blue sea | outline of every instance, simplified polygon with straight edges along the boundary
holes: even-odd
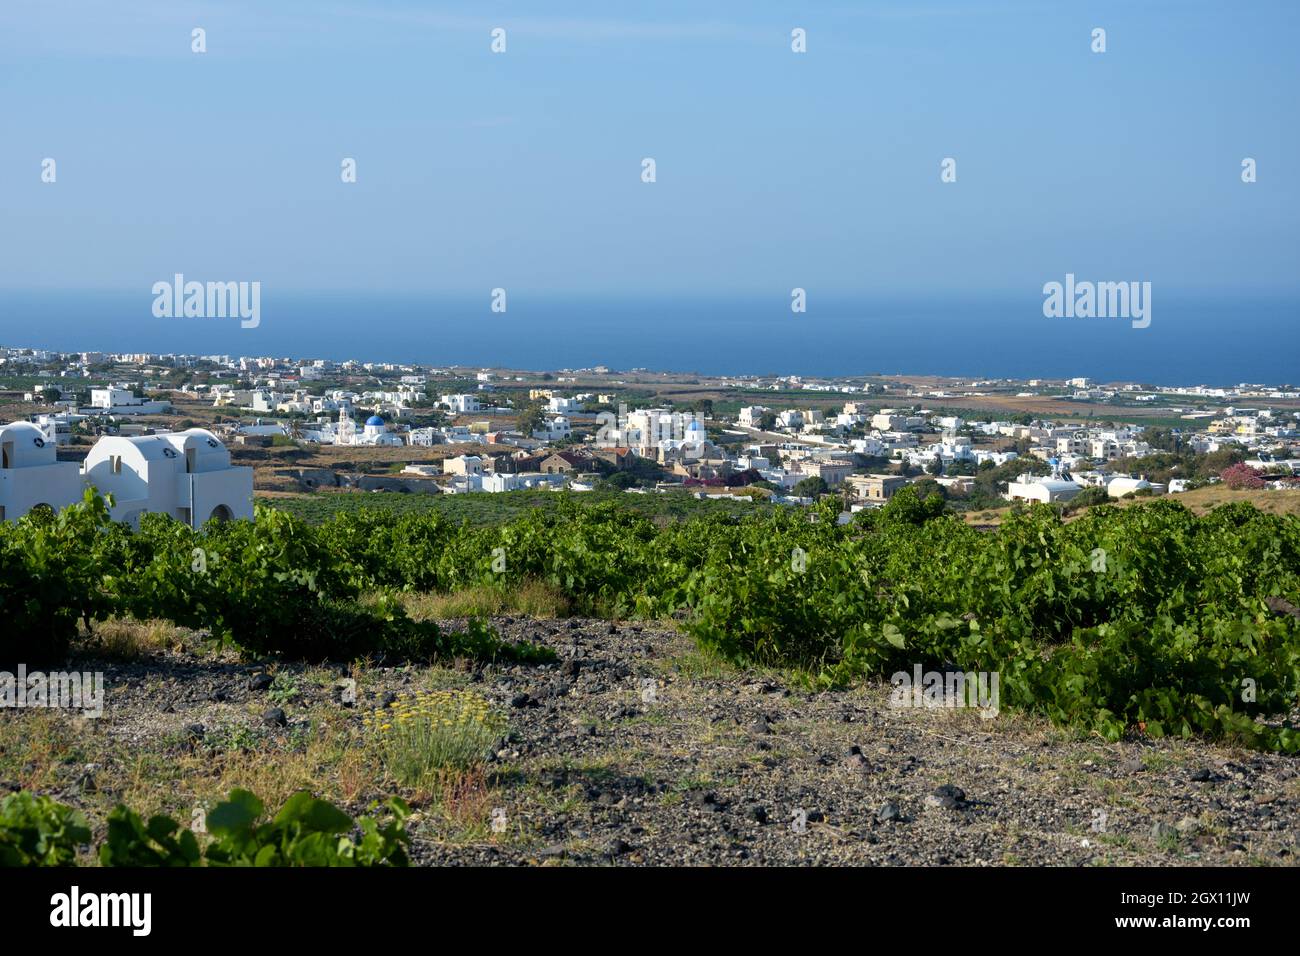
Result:
[[[237,319],[154,318],[151,293],[0,293],[0,345],[71,350],[283,356],[547,370],[604,365],[616,370],[635,368],[711,374],[798,374],[808,376],[931,374],[979,378],[1090,377],[1096,380],[1172,384],[1300,383],[1300,299],[1154,300],[1150,327],[1135,330],[1128,319],[1043,317],[1041,294],[1001,299],[810,301],[807,313],[791,313],[787,298],[761,301],[681,299],[572,300],[511,294],[506,313],[491,313],[486,295],[479,299],[382,295],[282,295],[263,288],[260,326],[244,330]]]

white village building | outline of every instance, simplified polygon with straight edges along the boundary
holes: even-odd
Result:
[[[114,496],[110,516],[136,527],[145,512],[165,513],[195,528],[211,519],[226,520],[253,517],[252,492],[253,481],[252,468],[231,466],[229,450],[210,432],[196,428],[187,431],[146,436],[101,438],[87,455],[81,475],[101,494]]]
[[[81,499],[83,486],[79,466],[74,462],[57,462],[55,442],[49,440],[41,428],[29,422],[17,422],[0,426],[0,520],[16,520],[37,507],[44,505],[56,511]]]
[[[137,397],[130,389],[116,386],[102,388],[91,389],[92,408],[95,414],[137,414],[141,415],[156,414],[170,410],[171,406],[170,401],[152,401]]]
[[[1045,503],[1058,502],[1068,502],[1083,490],[1083,486],[1076,481],[1062,478],[1058,475],[1050,477],[1037,477],[1027,473],[1019,476],[1017,480],[1008,483],[1007,499],[1013,501],[1033,501]]]

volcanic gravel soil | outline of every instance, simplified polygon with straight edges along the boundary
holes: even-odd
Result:
[[[737,670],[700,656],[689,639],[665,627],[578,619],[540,621],[500,616],[492,622],[504,638],[542,643],[557,652],[557,661],[542,665],[333,668],[242,661],[233,656],[171,651],[127,663],[75,659],[70,668],[106,672],[105,715],[93,720],[52,712],[0,710],[0,791],[27,786],[83,808],[101,833],[105,813],[121,799],[136,807],[144,795],[181,820],[202,787],[244,779],[257,768],[274,779],[277,761],[295,760],[296,774],[317,772],[324,796],[346,776],[338,768],[302,766],[313,736],[327,726],[360,734],[363,713],[390,707],[403,692],[457,686],[476,690],[508,714],[509,730],[497,745],[480,786],[451,814],[414,795],[412,860],[418,865],[1198,865],[1294,865],[1300,857],[1300,763],[1298,759],[1194,741],[1133,739],[1111,744],[1006,712],[988,719],[973,711],[891,708],[885,682],[814,693],[785,684],[780,675]],[[346,809],[355,814],[397,790],[376,764],[354,753]],[[348,673],[358,675],[355,701],[340,690]]]

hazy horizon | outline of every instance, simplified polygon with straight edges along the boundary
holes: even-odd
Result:
[[[134,293],[35,294],[8,297],[20,321],[0,332],[0,345],[82,351],[257,355],[545,369],[605,366],[709,374],[792,374],[817,375],[923,374],[1011,378],[1088,376],[1100,380],[1219,385],[1299,383],[1300,328],[1288,299],[1193,299],[1183,302],[1155,299],[1152,326],[1138,331],[1123,319],[1044,319],[1040,297],[863,301],[810,298],[808,314],[791,314],[785,299],[661,298],[564,300],[553,297],[515,296],[506,314],[490,314],[479,300],[446,297],[329,295],[264,297],[260,327],[242,330],[237,321],[205,318],[131,320],[150,304]],[[1244,325],[1256,330],[1252,336],[1239,334]]]

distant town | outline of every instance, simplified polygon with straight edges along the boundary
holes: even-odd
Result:
[[[290,358],[60,352],[0,347],[0,519],[14,520],[40,506],[56,510],[81,499],[87,487],[111,495],[112,517],[135,524],[147,512],[164,512],[189,524],[251,516],[254,498],[371,492],[443,495],[488,494],[533,489],[687,495],[750,505],[807,505],[829,494],[843,499],[842,519],[883,504],[909,485],[975,520],[1020,502],[1043,502],[1068,508],[1113,499],[1184,493],[1218,483],[1263,492],[1300,488],[1300,387],[1245,383],[1230,387],[1095,382],[1090,379],[962,379],[925,376],[709,376],[599,367],[537,371]]]

